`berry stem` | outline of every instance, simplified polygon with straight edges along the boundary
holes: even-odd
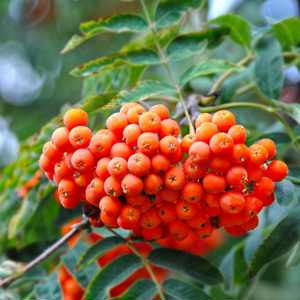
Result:
[[[148,259],[142,255],[134,245],[135,244],[131,241],[133,240],[127,240],[125,239],[115,231],[113,229],[109,228],[107,229],[114,235],[124,240],[128,247],[136,256],[140,258],[143,264],[151,279],[154,283],[157,289],[160,300],[166,300],[166,298],[164,294],[163,289],[161,285],[157,279],[155,274]]]
[[[48,248],[38,256],[30,262],[24,266],[21,270],[14,274],[0,281],[0,288],[5,288],[12,284],[15,281],[21,277],[26,273],[45,260],[54,253],[76,234],[80,232],[80,231],[88,228],[89,227],[89,223],[88,219],[84,218],[82,222],[79,223],[74,225],[71,230],[60,239]]]
[[[195,132],[194,126],[186,104],[179,84],[176,78],[173,73],[171,64],[164,50],[161,46],[157,38],[157,30],[155,22],[152,22],[151,18],[144,0],[140,0],[141,5],[146,19],[151,31],[153,35],[153,39],[159,55],[160,57],[161,62],[164,66],[172,83],[175,87],[178,98],[182,106],[187,120],[189,125],[190,133],[194,134]]]

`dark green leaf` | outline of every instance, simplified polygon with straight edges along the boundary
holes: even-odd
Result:
[[[153,298],[157,292],[157,290],[153,281],[145,279],[141,279],[136,282],[121,296],[116,299],[125,300],[146,300],[153,299]]]
[[[225,292],[223,288],[219,286],[215,286],[210,289],[210,295],[212,299],[213,300],[236,300],[236,297],[232,296]]]
[[[213,75],[218,74],[225,72],[229,70],[235,71],[239,71],[240,69],[239,67],[235,66],[235,65],[223,60],[205,60],[207,61],[202,61],[198,64],[191,67],[182,74],[180,78],[180,85],[183,86],[191,80],[197,78],[197,77]]]
[[[139,101],[145,100],[151,98],[163,96],[169,97],[173,97],[177,94],[176,93],[173,87],[167,84],[157,81],[144,81],[139,84],[133,89],[129,91],[124,91],[119,93],[121,94],[114,100],[118,103],[123,103]]]
[[[89,97],[85,99],[84,100],[82,104],[82,109],[89,113],[94,112],[106,105],[111,101],[116,94],[114,93],[106,93],[108,94],[103,94]]]
[[[136,256],[132,254],[122,256],[115,260],[100,271],[92,280],[88,286],[86,290],[85,297],[86,300],[108,300],[108,293],[110,288],[121,282],[142,266],[141,260]]]
[[[96,75],[101,72],[110,70],[114,68],[126,65],[138,66],[155,65],[160,63],[159,57],[154,51],[146,49],[142,49],[140,50],[133,50],[126,52],[121,52],[115,53],[109,56],[101,57],[97,59],[90,61],[75,68],[71,72],[72,75],[78,77],[84,77]]]
[[[185,59],[200,53],[205,50],[207,46],[215,46],[219,44],[223,39],[226,34],[227,36],[228,30],[225,28],[220,28],[208,29],[201,32],[185,34],[179,36],[173,40],[170,44],[167,49],[167,54],[170,60],[175,61]]]
[[[121,244],[124,244],[124,240],[122,238],[111,236],[113,237],[108,237],[104,239],[99,241],[95,244],[90,247],[80,256],[77,264],[80,269],[84,268],[88,265],[89,265],[106,252],[106,251],[111,249]]]
[[[294,46],[298,46],[300,42],[300,30],[299,32],[300,25],[300,21],[298,17],[292,17],[287,19],[286,19],[272,25],[273,32],[274,32],[277,38],[284,49],[290,49],[294,47]]]
[[[278,102],[278,106],[295,121],[299,124],[300,124],[300,104],[296,103],[289,103],[289,104],[281,102]]]
[[[209,300],[210,298],[203,290],[196,286],[176,279],[168,279],[163,285],[164,291],[174,299],[181,300],[183,299],[188,300]]]
[[[57,300],[61,300],[62,298],[60,286],[58,280],[57,275],[56,273],[52,273],[49,277],[45,279],[35,287],[35,294],[37,298],[38,299]]]
[[[276,184],[276,198],[279,204],[284,206],[288,205],[296,199],[296,192],[294,184],[289,180],[287,179],[282,180],[284,181],[278,182]]]
[[[118,15],[107,18],[97,20],[93,20],[85,22],[80,24],[80,29],[83,35],[73,35],[64,48],[61,52],[65,53],[74,49],[84,42],[93,37],[104,32],[112,32],[116,33],[131,32],[142,32],[147,31],[148,27],[144,19],[140,16],[127,14],[128,15]]]
[[[289,252],[300,239],[300,210],[298,207],[288,214],[271,232],[264,240],[255,253],[251,262],[249,269],[249,273],[251,277],[255,276],[264,266],[285,254]]]
[[[249,23],[245,19],[238,15],[231,14],[227,14],[219,17],[210,21],[211,24],[217,24],[223,26],[224,26],[230,29],[230,36],[232,40],[239,44],[248,48],[252,47],[251,46],[251,28]]]
[[[257,58],[256,56],[254,71],[256,83],[264,95],[270,98],[278,98],[281,92],[283,85],[283,61],[281,49],[279,44],[276,40],[262,39],[258,45],[257,49]]]
[[[141,16],[137,15],[127,14],[122,15],[118,15],[107,18],[97,20],[93,20],[85,22],[80,24],[80,29],[82,33],[89,36],[93,36],[106,31],[118,33],[127,32],[142,32],[147,31],[148,27],[146,22]]]
[[[197,281],[207,284],[216,284],[222,282],[223,278],[219,270],[204,258],[187,253],[182,251],[164,248],[160,248],[153,250],[148,259],[155,264],[188,276],[192,278]]]
[[[78,242],[75,247],[67,251],[67,253],[62,257],[62,261],[65,266],[69,271],[77,280],[83,288],[85,288],[99,269],[99,267],[95,264],[90,265],[82,270],[78,272],[77,266],[77,262],[79,257],[88,249],[88,245],[82,242]]]
[[[156,11],[155,20],[156,26],[159,28],[170,26],[174,24],[175,23],[179,22],[184,13],[188,11],[190,9],[195,9],[199,7],[204,1],[205,0],[168,0],[164,1],[161,1],[158,6]]]

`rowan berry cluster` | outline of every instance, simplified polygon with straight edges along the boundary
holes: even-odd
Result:
[[[246,128],[237,124],[234,114],[224,109],[213,114],[201,113],[195,122],[196,134],[189,134],[180,139],[180,128],[177,122],[171,118],[167,107],[163,105],[155,105],[148,110],[136,103],[124,104],[119,112],[112,114],[106,121],[106,128],[94,133],[87,127],[88,115],[80,109],[72,109],[64,115],[64,126],[55,130],[50,141],[45,145],[40,161],[40,165],[47,175],[57,183],[59,201],[65,208],[73,208],[83,201],[100,209],[99,221],[108,227],[119,227],[133,231],[135,235],[142,237],[146,240],[156,240],[160,245],[188,250],[200,239],[210,236],[216,228],[223,227],[232,235],[239,236],[255,228],[259,221],[258,214],[264,206],[270,205],[274,199],[275,182],[287,177],[288,169],[284,162],[272,159],[276,156],[276,146],[271,139],[263,139],[248,147],[246,143]]]

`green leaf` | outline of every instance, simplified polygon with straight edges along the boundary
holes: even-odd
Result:
[[[280,96],[283,85],[283,79],[284,81],[283,73],[283,61],[281,49],[279,44],[277,41],[268,39],[262,39],[258,44],[256,51],[257,55],[255,62],[254,70],[255,80],[257,85],[264,95],[270,98],[277,98]]]
[[[296,199],[296,190],[294,185],[290,180],[286,179],[282,180],[284,181],[278,182],[276,184],[276,188],[275,195],[276,193],[276,198],[279,204],[284,206],[288,205]]]
[[[82,270],[78,271],[77,266],[78,257],[79,257],[87,250],[89,246],[82,242],[78,242],[74,248],[68,250],[66,254],[62,257],[62,261],[65,266],[69,271],[77,280],[83,289],[84,288],[86,287],[97,272],[100,268],[95,264],[90,265]]]
[[[159,64],[160,62],[158,55],[154,51],[147,49],[141,49],[139,50],[133,50],[126,52],[118,52],[108,56],[101,57],[83,64],[75,68],[71,71],[71,75],[78,77],[83,77],[92,76],[100,73],[101,72],[110,70],[114,68],[126,65],[137,66],[146,66]]]
[[[191,80],[202,76],[208,76],[223,73],[230,70],[239,71],[240,69],[239,67],[235,66],[235,65],[223,60],[205,60],[207,61],[202,61],[198,64],[195,65],[191,67],[182,74],[179,81],[181,86],[183,86]]]
[[[148,30],[148,27],[146,22],[141,16],[129,14],[125,14],[123,15],[118,15],[107,18],[97,20],[93,20],[85,22],[80,24],[80,29],[83,35],[79,35],[77,34],[71,37],[71,38],[61,52],[61,53],[65,53],[70,51],[74,49],[89,39],[104,32],[112,32],[116,33],[133,32],[133,33],[140,32],[144,32]]]
[[[129,91],[121,91],[117,98],[114,100],[118,103],[125,103],[129,102],[142,101],[151,98],[163,96],[169,97],[173,97],[177,94],[176,93],[173,87],[169,85],[162,82],[156,81],[142,81],[133,89]]]
[[[300,30],[299,32],[300,25],[300,21],[298,17],[292,17],[281,21],[272,25],[272,29],[274,33],[279,41],[284,50],[288,50],[296,46],[299,46],[300,42]]]
[[[136,282],[121,296],[115,299],[126,300],[144,300],[153,299],[153,298],[157,292],[157,290],[153,281],[145,279],[141,279]]]
[[[255,253],[251,261],[249,269],[249,273],[251,277],[255,276],[262,268],[271,262],[279,258],[283,255],[289,252],[300,239],[300,207],[290,212],[271,232],[264,240]]]
[[[149,257],[150,261],[155,264],[188,276],[199,282],[207,284],[215,284],[219,283],[223,281],[222,275],[218,269],[205,259],[201,257],[177,250],[164,248],[159,248],[152,251]]]
[[[190,9],[195,9],[199,7],[204,1],[205,0],[167,0],[165,1],[161,1],[158,6],[156,11],[155,20],[156,26],[159,28],[167,27],[179,22],[183,15],[185,13]]]
[[[168,58],[172,61],[177,61],[191,57],[204,51],[209,44],[210,47],[214,47],[218,45],[228,33],[227,28],[220,28],[208,29],[200,32],[190,33],[181,35],[176,38],[171,42],[167,48],[167,54]]]
[[[250,48],[251,46],[251,28],[249,23],[245,19],[238,15],[231,14],[227,14],[211,20],[210,21],[211,24],[217,24],[223,26],[224,26],[230,29],[230,36],[232,40],[241,45],[247,47],[245,48]]]
[[[108,250],[109,250],[119,245],[124,244],[124,240],[122,238],[111,236],[113,237],[108,237],[104,239],[99,241],[95,244],[90,247],[79,257],[77,265],[80,269],[84,268],[92,263],[96,260]]]
[[[35,287],[35,295],[37,299],[57,300],[61,300],[62,296],[60,287],[57,276],[57,273],[52,273],[50,276],[45,279]]]
[[[251,261],[256,251],[261,244],[263,240],[264,236],[262,231],[260,230],[256,230],[250,234],[246,239],[245,241],[244,252],[245,259],[248,265]]]
[[[116,94],[114,93],[108,93],[104,94],[92,96],[91,96],[85,99],[84,100],[82,103],[82,110],[83,108],[86,112],[90,113],[94,112],[108,104],[113,98]]]
[[[148,27],[146,21],[142,17],[138,15],[128,14],[120,15],[113,16],[109,18],[100,18],[102,19],[88,21],[80,24],[80,30],[84,35],[93,36],[100,33],[108,31],[109,32],[119,33],[128,32],[143,32],[147,31]]]
[[[132,254],[122,256],[115,260],[104,268],[95,276],[87,287],[84,299],[89,300],[104,300],[108,299],[108,293],[110,288],[121,282],[137,270],[142,267],[142,263],[140,259],[136,256]]]
[[[209,300],[210,298],[203,290],[196,286],[186,282],[180,281],[182,280],[172,279],[168,279],[163,285],[164,291],[174,299],[181,300],[183,299],[188,300]]]
[[[279,102],[277,103],[278,107],[279,107],[295,121],[299,124],[300,124],[300,104],[296,103],[289,103],[289,104],[281,102]]]

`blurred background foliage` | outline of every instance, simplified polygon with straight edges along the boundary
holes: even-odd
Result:
[[[88,85],[82,90],[82,81],[69,75],[70,70],[81,63],[117,50],[128,41],[129,35],[115,35],[107,33],[98,36],[67,55],[60,55],[60,51],[72,35],[78,32],[78,24],[86,20],[139,10],[139,7],[135,1],[130,2],[95,0],[0,0],[0,166],[2,167],[18,157],[19,144],[36,132],[48,121],[58,114],[63,107],[79,101],[84,93],[88,95],[93,94]],[[244,17],[252,24],[255,31],[263,31],[266,26],[285,18],[299,15],[299,1],[293,0],[210,0],[206,8],[207,12],[200,15],[190,15],[191,26],[198,30],[205,17],[212,18],[230,12],[234,12]],[[300,265],[287,269],[282,261],[274,263],[264,275],[254,292],[253,299],[266,300],[297,300],[300,293]],[[251,114],[247,111],[240,111],[239,120],[257,132],[279,132],[283,129],[270,118],[262,113]],[[299,102],[299,88],[300,74],[296,66],[285,69],[285,84],[281,99],[286,102]],[[238,61],[241,56],[241,49],[228,40],[211,53],[212,57]],[[41,244],[30,244],[19,253],[14,246],[5,253],[9,258],[24,260],[31,258],[42,250],[45,245]],[[192,81],[190,88],[197,92],[207,91],[212,83],[206,78]],[[231,238],[226,244],[212,255],[213,260],[220,262],[226,250],[240,240]],[[284,209],[275,206],[264,215],[265,222],[272,223]],[[59,236],[59,222],[46,234],[45,243],[52,241]],[[64,220],[67,213],[50,204],[56,215],[60,214],[58,220]],[[149,76],[155,79],[159,75],[153,72]],[[181,69],[181,65],[177,63],[176,68]],[[288,157],[293,161],[293,155]],[[237,77],[233,76],[232,83]]]

